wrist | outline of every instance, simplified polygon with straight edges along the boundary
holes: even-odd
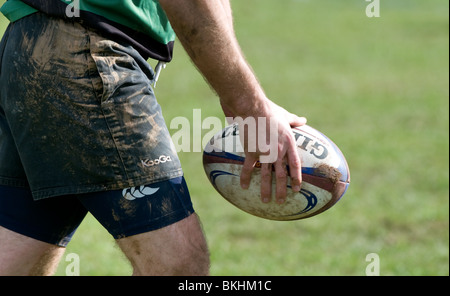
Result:
[[[269,111],[270,107],[268,106],[269,102],[267,98],[264,93],[257,93],[255,94],[234,96],[227,99],[222,97],[220,99],[222,107],[226,115],[228,116],[232,113],[232,117],[240,117],[244,118],[251,117],[267,117],[270,113]]]

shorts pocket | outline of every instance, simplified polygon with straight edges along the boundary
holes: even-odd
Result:
[[[95,63],[96,69],[101,79],[102,84],[101,93],[101,103],[104,104],[120,103],[120,99],[126,99],[130,89],[137,85],[142,85],[150,87],[154,74],[153,70],[131,46],[122,45],[114,41],[106,39],[89,31],[91,41],[90,48],[91,57]],[[100,89],[99,84],[93,86],[98,92]]]

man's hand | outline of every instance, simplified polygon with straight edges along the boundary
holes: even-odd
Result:
[[[300,126],[306,124],[306,118],[297,116],[292,114],[267,99],[269,116],[251,120],[235,120],[239,126],[239,132],[241,141],[244,147],[246,157],[241,174],[241,188],[248,189],[256,163],[259,161],[261,165],[261,197],[262,201],[267,203],[271,200],[272,190],[272,176],[274,171],[276,178],[276,201],[280,204],[284,202],[287,194],[287,186],[288,178],[290,177],[292,190],[296,192],[300,191],[301,183],[301,162],[297,152],[295,140],[291,128],[296,126]],[[233,117],[231,112],[227,108],[223,106],[225,115]],[[256,124],[256,128],[250,128],[249,123]],[[289,172],[286,170],[289,166]]]
[[[256,161],[260,159],[261,167],[261,198],[263,202],[270,202],[272,193],[272,175],[274,170],[276,178],[276,201],[280,204],[284,202],[287,194],[287,187],[288,177],[290,176],[292,190],[296,192],[300,191],[302,179],[301,174],[301,161],[298,155],[295,140],[291,128],[295,126],[300,126],[306,124],[306,119],[295,115],[288,112],[284,109],[270,102],[272,107],[270,115],[266,121],[272,121],[267,123],[265,130],[276,129],[277,136],[273,138],[273,133],[266,133],[269,141],[274,141],[274,143],[269,143],[269,148],[276,150],[270,152],[276,158],[268,161],[262,161],[264,155],[267,155],[268,152],[261,153],[261,151],[251,152],[246,151],[246,157],[241,174],[241,187],[248,188]],[[262,127],[258,126],[257,131]],[[287,170],[287,165],[289,168],[289,173]],[[252,135],[244,135],[248,137]]]

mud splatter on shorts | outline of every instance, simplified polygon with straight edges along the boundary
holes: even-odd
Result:
[[[0,95],[0,185],[29,187],[35,200],[55,196],[121,189],[169,179],[182,175],[181,166],[151,86],[155,74],[145,60],[131,46],[109,40],[75,22],[48,17],[41,13],[36,13],[9,25],[1,44]]]

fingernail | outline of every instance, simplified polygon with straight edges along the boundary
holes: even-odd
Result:
[[[263,198],[263,203],[268,203],[269,202],[269,198]]]
[[[243,183],[241,183],[241,188],[246,189],[250,188],[249,187],[249,184]]]
[[[283,199],[278,199],[277,202],[278,204],[282,204],[286,201]]]
[[[299,192],[300,190],[300,186],[298,185],[296,185],[292,187],[292,190],[295,192]]]

